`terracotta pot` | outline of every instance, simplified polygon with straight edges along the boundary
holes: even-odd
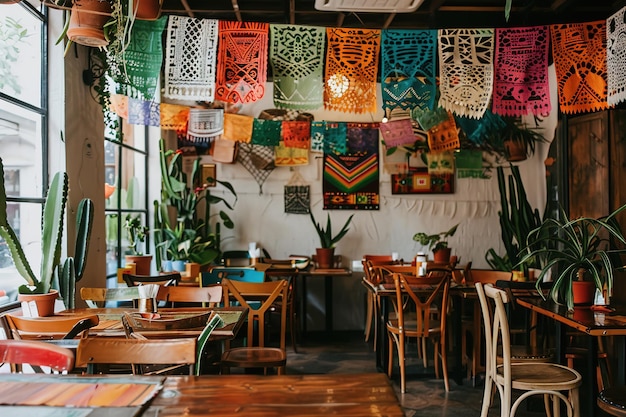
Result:
[[[157,20],[161,14],[162,0],[134,0],[134,7],[136,11],[136,18],[140,20]]]
[[[437,263],[446,263],[446,264],[450,262],[451,250],[451,248],[443,248],[433,252],[433,261]]]
[[[57,290],[50,290],[50,292],[46,294],[18,294],[18,299],[22,304],[22,308],[24,316],[35,317],[43,317],[52,316],[54,312],[55,303],[59,295]]]
[[[594,301],[596,287],[594,281],[573,281],[572,283],[573,303],[576,305],[592,305]]]
[[[324,269],[329,269],[333,267],[334,255],[334,248],[316,248],[316,252],[317,264],[319,268]]]
[[[508,140],[504,142],[504,145],[507,157],[507,160],[513,162],[522,161],[527,159],[526,151],[526,147],[523,143],[516,140]]]
[[[152,255],[127,255],[125,258],[127,263],[134,263],[136,266],[135,275],[151,275],[151,267]]]
[[[72,8],[70,21],[67,36],[72,42],[91,47],[100,47],[108,45],[108,41],[105,39],[103,27],[110,18],[111,8],[109,1],[89,0],[76,0]]]

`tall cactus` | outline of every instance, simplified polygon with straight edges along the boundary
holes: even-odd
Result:
[[[529,232],[541,224],[541,217],[538,210],[531,207],[528,201],[518,166],[511,165],[511,173],[508,177],[508,191],[502,166],[498,167],[497,172],[501,203],[501,209],[499,216],[502,238],[506,253],[503,257],[498,255],[493,248],[489,249],[486,255],[486,260],[493,269],[511,271],[519,262],[520,258],[519,254],[522,247],[526,246],[526,240]],[[530,265],[526,264],[521,267],[525,269]]]
[[[88,247],[93,221],[94,203],[89,199],[84,199],[79,203],[77,218],[77,234],[75,242],[75,257],[66,258],[61,265],[62,239],[68,191],[68,175],[64,172],[55,173],[47,193],[41,222],[42,232],[41,244],[42,256],[39,277],[34,273],[16,234],[8,222],[7,209],[7,198],[4,180],[4,166],[0,157],[0,235],[7,243],[14,263],[17,270],[27,283],[18,288],[19,293],[47,293],[52,288],[58,288],[68,308],[73,308],[75,296],[75,283],[83,276],[87,257]]]

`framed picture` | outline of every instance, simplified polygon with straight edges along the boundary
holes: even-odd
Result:
[[[216,184],[215,180],[216,178],[216,165],[214,164],[202,164],[202,181],[204,186],[205,184],[209,187],[214,187]],[[212,179],[212,181],[207,181],[207,177]]]

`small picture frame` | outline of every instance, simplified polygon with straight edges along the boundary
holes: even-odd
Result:
[[[202,164],[202,180],[203,186],[214,187],[216,184],[216,165],[214,164]],[[213,181],[207,181],[207,177],[213,179]]]

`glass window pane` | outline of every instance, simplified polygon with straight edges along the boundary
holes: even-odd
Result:
[[[31,104],[35,106],[41,106],[42,75],[41,68],[43,55],[42,50],[41,32],[42,28],[41,21],[38,17],[34,16],[18,3],[9,5],[3,5],[0,20],[0,45],[0,91],[10,96]]]

